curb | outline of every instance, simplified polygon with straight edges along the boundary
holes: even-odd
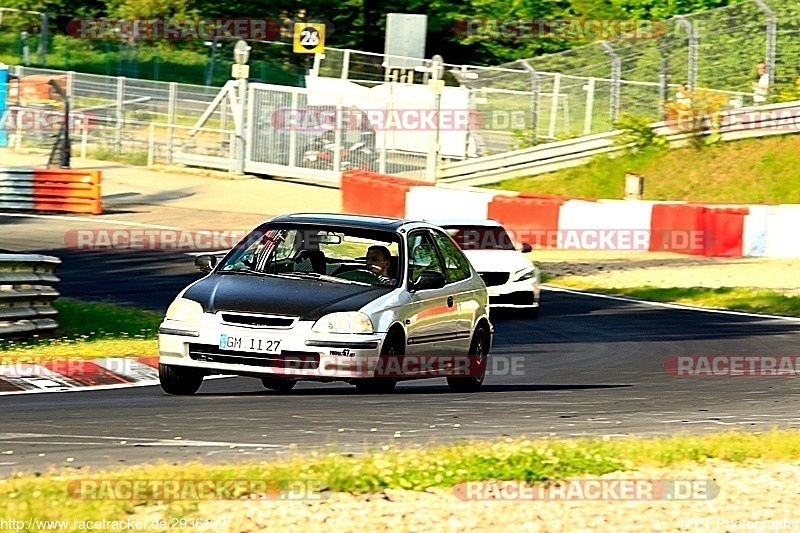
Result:
[[[9,362],[0,362],[0,395],[85,389],[153,385],[158,384],[158,356],[131,358],[116,357],[79,360],[45,361],[32,358]]]

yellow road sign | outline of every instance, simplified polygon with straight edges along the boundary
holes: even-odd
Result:
[[[294,23],[293,51],[296,53],[313,53],[318,54],[324,52],[325,25],[320,23]]]

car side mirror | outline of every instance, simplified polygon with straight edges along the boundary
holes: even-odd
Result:
[[[194,263],[197,270],[201,272],[208,273],[212,271],[217,264],[218,260],[217,256],[212,254],[204,254],[202,255],[196,256]]]
[[[524,253],[528,253],[532,251],[533,250],[531,245],[528,243],[522,243],[521,248],[521,252]]]
[[[423,290],[438,289],[444,287],[446,283],[445,277],[442,273],[430,270],[425,270],[420,275],[416,282],[412,286],[414,291]]]

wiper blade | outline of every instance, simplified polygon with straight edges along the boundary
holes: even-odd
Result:
[[[321,274],[316,272],[291,272],[284,275],[303,278],[316,279],[335,283],[354,284],[366,286],[370,286],[372,284],[344,279],[333,276]]]

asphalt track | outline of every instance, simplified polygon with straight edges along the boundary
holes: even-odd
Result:
[[[257,379],[235,378],[208,380],[195,397],[168,397],[158,387],[0,396],[0,475],[21,471],[45,472],[52,467],[116,466],[156,461],[263,459],[294,450],[324,450],[356,454],[388,444],[410,445],[512,436],[650,436],[738,429],[751,431],[800,426],[797,377],[674,377],[663,368],[669,356],[730,355],[798,356],[800,322],[670,308],[550,290],[544,293],[542,317],[537,321],[506,317],[495,320],[496,333],[492,354],[496,361],[481,393],[449,394],[443,379],[402,383],[392,395],[357,395],[352,385],[301,383],[288,396],[264,390]],[[178,290],[195,277],[190,256],[174,252],[85,252],[65,249],[61,236],[77,222],[54,220],[13,220],[0,216],[0,223],[15,251],[35,251],[57,255],[64,261],[59,271],[62,295],[140,305],[153,310],[163,310]]]

